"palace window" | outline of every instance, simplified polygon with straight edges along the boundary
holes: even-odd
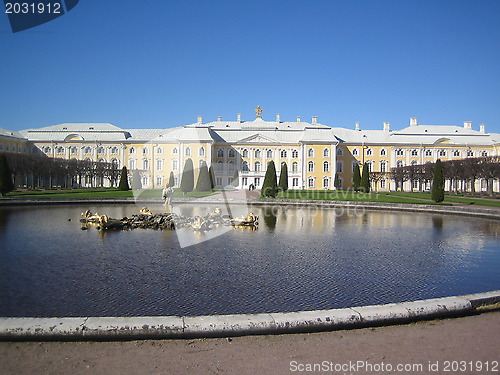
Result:
[[[230,172],[234,172],[235,168],[235,164],[234,161],[229,161],[228,166],[228,171]]]
[[[223,170],[223,163],[222,161],[218,161],[217,164],[217,171],[222,172]]]
[[[129,162],[129,169],[134,170],[132,169],[136,169],[136,160],[134,159],[130,159]]]
[[[255,161],[254,167],[254,171],[258,172],[259,171],[261,170],[261,164],[258,160],[256,163]]]
[[[330,165],[328,161],[325,161],[323,164],[323,172],[328,173],[330,170]]]
[[[191,149],[190,147],[186,147],[185,151],[185,155],[186,157],[190,157],[191,155]]]
[[[294,187],[298,187],[299,185],[299,179],[297,178],[293,178],[292,181],[292,186]]]
[[[381,149],[380,152],[380,156],[386,156],[387,154],[387,153],[386,149]]]
[[[217,150],[217,157],[221,158],[224,157],[224,150],[220,148]]]
[[[444,157],[446,156],[446,151],[444,150],[439,150],[438,155]]]
[[[404,151],[401,149],[396,149],[396,156],[402,156],[404,155]]]
[[[143,159],[143,168],[144,170],[148,170],[149,168],[149,160],[147,159]]]
[[[310,161],[309,163],[308,161],[308,172],[314,172],[314,162]]]
[[[314,188],[315,186],[315,182],[314,178],[310,177],[308,180],[308,188]]]
[[[248,158],[248,150],[246,149],[245,148],[242,152],[242,157],[244,158]]]
[[[355,170],[358,166],[358,162],[354,161],[353,163],[352,161],[352,171],[354,172]]]
[[[298,171],[298,164],[297,162],[293,162],[292,165],[292,173],[297,173]]]
[[[261,150],[258,149],[254,151],[254,157],[257,158],[261,158]]]
[[[387,172],[387,162],[385,161],[381,161],[380,164],[380,172]]]
[[[232,149],[229,149],[228,153],[228,157],[230,158],[234,158],[235,156],[235,150],[231,148]]]
[[[418,156],[418,151],[415,149],[414,148],[411,152],[411,156]]]
[[[425,156],[427,157],[431,157],[432,155],[432,150],[428,149],[425,151]]]
[[[60,153],[64,153],[64,147],[60,146],[57,148],[57,153],[62,154]]]
[[[112,166],[117,169],[118,169],[119,165],[119,163],[118,159],[114,158],[112,158],[111,161]]]
[[[325,177],[323,179],[323,188],[328,189],[329,187],[329,178]]]
[[[173,154],[178,154],[178,148],[176,147],[174,147],[172,151]]]
[[[468,150],[467,153],[467,157],[473,157],[474,156],[474,152],[472,150]]]
[[[343,156],[343,150],[341,148],[337,148],[337,151],[336,152],[337,156]]]
[[[156,161],[157,171],[162,171],[163,169],[163,159],[157,159]]]
[[[343,170],[343,163],[340,161],[338,161],[337,164],[336,172],[341,173]]]
[[[134,147],[131,147],[129,151],[130,154],[134,154],[136,150],[135,149]]]
[[[323,157],[327,158],[328,157],[330,156],[330,152],[328,148],[325,148],[323,151]]]
[[[368,148],[366,152],[367,157],[368,156],[372,156],[373,154],[373,152],[371,148]]]
[[[381,179],[380,182],[380,187],[381,189],[385,189],[386,185],[386,179]]]
[[[266,157],[270,159],[273,158],[273,151],[271,150],[267,150],[266,155]]]
[[[156,179],[156,185],[159,186],[163,186],[163,176],[157,176]]]
[[[149,153],[149,149],[145,147],[143,147],[143,154],[146,155]]]
[[[201,157],[205,157],[205,149],[204,147],[200,147],[199,149],[198,156]]]
[[[310,148],[308,151],[308,157],[312,158],[313,156],[314,158],[314,149]]]
[[[355,147],[352,151],[352,155],[354,156],[358,156],[358,149],[356,148]]]
[[[118,147],[115,146],[111,148],[111,153],[114,154],[118,154]],[[73,152],[76,153],[76,152],[77,151]],[[75,149],[76,151],[76,148]]]
[[[249,170],[248,162],[247,161],[243,161],[242,166],[242,171],[246,172],[250,171]]]
[[[287,151],[285,150],[281,150],[280,154],[281,158],[286,158],[287,156]]]
[[[413,166],[418,164],[417,160],[412,160],[410,164],[413,165]]]
[[[298,158],[299,152],[296,150],[292,150],[292,158]]]
[[[87,154],[91,154],[92,152],[92,151],[91,147],[85,147],[84,151],[86,155]]]
[[[247,186],[248,184],[248,178],[246,177],[242,177],[242,186]]]
[[[402,167],[403,165],[403,161],[402,160],[398,160],[396,164],[397,167]]]
[[[158,147],[156,151],[157,151],[157,154],[162,154],[163,152],[163,148],[162,147]]]
[[[483,157],[487,157],[488,156],[488,152],[486,151],[482,151],[481,156]]]
[[[460,157],[460,151],[459,150],[455,150],[453,154],[454,157]]]
[[[172,167],[173,171],[177,171],[178,169],[178,161],[179,160],[176,159],[172,160]]]

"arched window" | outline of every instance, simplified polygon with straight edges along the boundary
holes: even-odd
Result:
[[[354,156],[358,156],[358,149],[356,148],[355,147],[352,151],[352,155]]]
[[[328,173],[330,170],[330,165],[328,161],[325,161],[323,164],[323,172]]]
[[[242,157],[244,158],[248,158],[248,150],[246,149],[245,148],[242,152]]]
[[[235,156],[235,150],[231,148],[232,149],[229,149],[228,153],[228,157],[230,158],[234,158]]]
[[[261,150],[258,149],[254,151],[254,157],[257,158],[261,158]]]
[[[281,150],[280,155],[281,158],[286,158],[287,156],[287,151],[285,150]]]
[[[199,148],[198,156],[201,157],[205,157],[205,149],[203,146]]]
[[[163,152],[163,148],[162,147],[158,147],[156,151],[157,151],[157,154],[162,154]]]
[[[114,154],[118,154],[118,147],[114,146],[113,148],[112,146],[111,153]]]
[[[396,156],[402,156],[404,155],[404,151],[401,149],[397,149],[396,152]]]
[[[373,154],[373,152],[371,148],[368,148],[366,152],[367,157],[368,156],[372,156]]]
[[[162,171],[163,169],[163,159],[157,159],[156,162],[157,171]]]
[[[308,163],[308,172],[314,172],[314,162],[310,161]]]
[[[446,155],[446,151],[444,150],[439,150],[438,155],[442,157],[445,157]]]
[[[315,182],[314,178],[310,177],[308,180],[308,187],[310,188],[314,188],[315,186]]]
[[[292,171],[293,173],[297,173],[298,171],[298,162],[293,162],[292,165]]]
[[[149,149],[145,147],[143,147],[143,154],[146,155],[149,153]]]
[[[387,162],[385,161],[381,161],[380,164],[380,172],[387,172]]]
[[[341,173],[343,172],[343,163],[342,161],[338,161],[337,164],[336,172]]]
[[[177,171],[178,169],[178,161],[179,160],[176,159],[172,160],[172,169],[173,171]]]
[[[136,160],[134,159],[130,159],[129,162],[129,169],[134,170],[132,169],[136,169]]]
[[[242,166],[242,171],[247,172],[249,171],[248,163],[247,161],[243,161]]]
[[[432,155],[432,150],[428,149],[425,151],[425,156],[427,157],[431,157]]]
[[[149,168],[149,160],[147,159],[143,159],[143,168],[144,170],[148,170]]]
[[[487,157],[488,156],[488,152],[486,151],[482,151],[481,156],[483,157]]]
[[[92,148],[88,146],[86,148],[85,146],[84,153],[87,154],[91,154],[92,152]]]
[[[135,149],[134,147],[131,147],[129,151],[130,154],[134,154],[136,150]]]
[[[191,149],[190,147],[186,147],[185,151],[185,155],[186,157],[190,157],[191,155]]]
[[[224,150],[221,148],[220,147],[217,151],[217,157],[221,158],[224,157]]]
[[[468,150],[467,153],[467,157],[473,157],[474,153],[472,150]]]
[[[230,172],[234,172],[235,168],[235,164],[234,161],[230,160],[232,161],[229,161],[228,166],[228,171]]]
[[[100,163],[104,163],[105,161],[105,159],[103,158],[99,158],[98,161]]]
[[[113,167],[117,169],[119,168],[119,163],[118,159],[114,158],[112,158],[111,161]]]
[[[453,154],[455,157],[460,157],[460,151],[459,150],[455,150]]]
[[[176,147],[174,147],[172,151],[173,154],[178,154],[178,148]]]
[[[336,154],[338,155],[336,156],[342,156],[343,154],[343,150],[341,148],[337,148]]]
[[[273,158],[273,151],[271,150],[267,150],[266,155],[267,158]]]
[[[418,156],[418,151],[415,149],[414,148],[411,152],[411,156]]]
[[[323,188],[328,189],[329,187],[330,179],[328,177],[324,177],[323,180]]]
[[[381,149],[380,152],[380,156],[386,156],[387,154],[387,153],[386,149]]]
[[[417,160],[412,160],[410,164],[413,165],[417,165],[418,161],[417,163]]]
[[[70,149],[70,153],[73,154],[77,154],[78,152],[78,148],[76,146],[72,146]]]
[[[261,164],[258,160],[257,162],[255,162],[254,166],[254,170],[257,172],[261,170]]]
[[[397,167],[402,167],[403,165],[403,161],[402,160],[398,160],[396,164]]]
[[[328,157],[330,156],[330,150],[327,148],[326,147],[323,151],[323,157],[327,158]]]
[[[64,147],[60,146],[57,148],[57,153],[62,154],[60,153],[64,153]]]
[[[309,148],[308,151],[308,157],[312,158],[313,156],[314,158],[314,150],[313,148]]]

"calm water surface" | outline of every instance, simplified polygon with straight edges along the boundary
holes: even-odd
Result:
[[[235,229],[223,235],[190,247],[180,248],[175,231],[136,230],[100,232],[94,229],[82,231],[79,221],[81,212],[88,208],[118,218],[139,212],[137,206],[91,205],[85,206],[0,207],[0,316],[15,317],[185,315],[251,313],[339,308],[351,306],[394,302],[479,292],[500,289],[500,221],[445,215],[384,212],[346,212],[339,209],[288,209],[265,207],[251,209],[261,218],[258,231]],[[200,214],[201,207],[183,206],[184,214]]]

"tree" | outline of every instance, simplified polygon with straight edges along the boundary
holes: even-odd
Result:
[[[199,173],[196,185],[196,189],[197,191],[204,192],[211,191],[211,185],[209,173],[206,163],[203,161],[199,170]]]
[[[278,187],[279,185],[279,191],[284,192],[288,190],[288,172],[287,165],[284,161],[281,165],[281,168],[279,182]]]
[[[334,182],[334,186],[336,190],[340,190],[341,188],[341,183],[340,178],[337,172],[335,173]]]
[[[432,200],[436,202],[442,202],[444,199],[444,183],[442,163],[438,158],[435,164],[433,176],[433,180],[431,196]]]
[[[365,193],[369,193],[370,191],[370,175],[368,163],[365,162],[363,166],[362,174],[360,182],[360,186],[361,190]]]
[[[268,164],[264,180],[262,187],[261,195],[265,197],[276,197],[278,190],[276,172],[274,161],[271,160]]]
[[[192,159],[188,158],[185,163],[184,168],[182,174],[180,187],[183,193],[185,194],[192,191],[194,187],[194,171]]]
[[[236,168],[233,175],[232,186],[237,187],[238,187],[239,183],[239,173],[237,169]]]
[[[0,155],[0,195],[4,195],[14,190],[14,185],[11,172],[8,164],[5,155]]]
[[[359,191],[360,189],[361,177],[360,173],[359,166],[357,163],[354,167],[353,175],[352,180],[352,187],[354,190],[355,191]]]
[[[214,189],[215,185],[215,180],[213,168],[212,164],[209,168],[209,174],[211,186],[212,189]]]
[[[173,171],[171,171],[169,177],[169,183],[168,181],[169,186],[173,188],[175,185],[175,179]]]

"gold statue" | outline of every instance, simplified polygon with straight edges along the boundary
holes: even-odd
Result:
[[[256,118],[262,118],[262,114],[263,110],[261,108],[259,104],[256,110],[255,109],[256,114]]]

